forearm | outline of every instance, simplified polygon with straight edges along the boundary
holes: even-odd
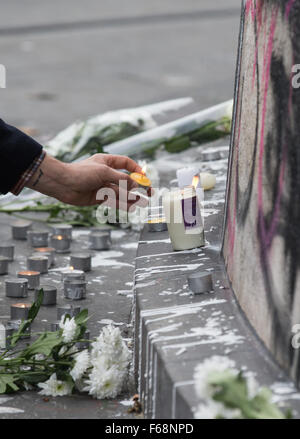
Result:
[[[26,185],[27,187],[47,195],[61,200],[66,198],[68,187],[70,184],[69,169],[69,165],[58,160],[46,154],[46,156],[41,164],[35,173],[27,183]]]

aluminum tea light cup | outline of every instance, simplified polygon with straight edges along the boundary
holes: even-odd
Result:
[[[86,253],[78,253],[76,254],[72,254],[70,257],[70,265],[75,269],[81,270],[85,272],[90,271],[91,269],[91,255]]]
[[[30,221],[22,220],[18,220],[13,223],[11,227],[13,240],[14,239],[17,240],[26,240],[27,238],[27,232],[31,229],[32,225],[32,222]]]
[[[36,255],[38,256],[31,256],[27,258],[27,269],[33,271],[39,271],[41,274],[49,272],[48,271],[48,265],[49,261],[48,257],[44,256]]]
[[[76,347],[78,347],[78,349],[85,349],[89,348],[90,344],[89,339],[90,341],[90,330],[87,329],[85,333],[82,338],[83,338],[84,341],[81,341],[76,343]]]
[[[51,266],[51,261],[52,257],[51,253],[43,252],[42,255],[38,252],[35,252],[31,254],[30,257],[38,257],[42,256],[47,258],[48,262],[47,264],[48,270]]]
[[[46,247],[48,246],[49,232],[43,231],[33,231],[29,230],[27,233],[27,239],[29,244],[33,247]]]
[[[106,250],[110,249],[111,245],[111,237],[110,233],[104,232],[92,232],[89,236],[90,248],[96,250]]]
[[[35,248],[35,254],[39,254],[39,255],[48,257],[49,260],[50,258],[50,266],[53,266],[55,263],[55,249],[51,247],[37,247],[39,248]]]
[[[19,330],[20,326],[22,322],[22,319],[13,319],[9,321],[8,321],[6,325],[7,329],[11,335],[10,336],[12,335]],[[23,339],[30,338],[31,334],[31,328],[32,327],[28,326],[24,333],[20,338]],[[10,339],[9,342],[10,344]]]
[[[69,237],[65,235],[52,235],[51,238],[51,245],[55,250],[58,253],[65,253],[70,251],[71,240],[70,237]]]
[[[51,332],[55,332],[61,329],[60,326],[60,321],[54,321],[56,322],[51,322],[49,325],[49,329]]]
[[[43,289],[44,294],[43,295],[43,299],[41,305],[46,306],[55,305],[57,300],[57,288],[54,287],[50,285],[40,285],[40,287],[35,289],[35,302],[38,298],[38,294],[39,296],[40,289]]]
[[[72,232],[73,228],[72,225],[66,224],[58,224],[53,226],[52,227],[52,231],[53,235],[61,235],[67,237],[72,241]]]
[[[7,257],[3,256],[0,256],[0,275],[3,275],[8,273],[8,266],[10,261]]]
[[[84,281],[85,279],[85,274],[83,270],[76,270],[72,268],[74,267],[70,267],[70,268],[63,271],[62,272],[62,280],[63,282],[69,280],[69,281],[76,280],[80,280]]]
[[[22,271],[18,272],[18,278],[24,278],[28,280],[28,289],[32,290],[38,287],[40,283],[40,272],[27,270],[28,271]]]
[[[12,304],[10,308],[11,320],[26,320],[28,319],[29,311],[31,307],[31,304],[27,303],[14,303],[16,304]]]
[[[1,244],[0,242],[0,255],[8,258],[10,262],[14,260],[14,251],[15,247],[13,244],[5,243]]]
[[[76,305],[68,304],[60,306],[57,307],[57,319],[60,321],[63,316],[68,315],[72,318],[79,314],[81,310],[81,307]]]
[[[64,284],[64,297],[71,300],[81,300],[86,298],[86,282],[84,281],[78,280],[75,280],[71,281],[65,281]]]
[[[19,297],[23,297],[23,298],[28,296],[28,280],[24,278],[12,278],[10,279],[6,279],[5,281],[5,285],[6,297],[12,297],[16,298]]]
[[[188,275],[188,285],[191,291],[196,294],[199,294],[212,291],[214,290],[212,278],[212,276],[210,273],[197,271]]]
[[[9,323],[3,324],[0,323],[0,350],[9,348],[11,344],[11,337],[15,331],[14,328],[9,325],[7,324]]]
[[[166,219],[162,217],[158,217],[158,218],[149,219],[148,222],[148,231],[151,232],[162,232],[167,230],[167,226]]]

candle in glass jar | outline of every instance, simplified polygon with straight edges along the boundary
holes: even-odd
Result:
[[[40,272],[27,270],[28,271],[22,271],[18,272],[18,277],[20,278],[24,278],[28,280],[28,289],[32,290],[38,287],[40,283]]]
[[[200,204],[195,189],[192,185],[182,190],[171,191],[163,195],[163,205],[167,222],[168,229],[172,245],[174,250],[182,250],[191,249],[205,245],[204,236],[204,230],[202,218],[201,219]]]
[[[28,280],[24,278],[13,278],[9,279],[6,279],[5,281],[6,297],[27,297],[28,293]]]
[[[31,229],[32,225],[32,222],[30,221],[22,220],[18,220],[13,223],[11,227],[12,229],[12,235],[13,239],[18,240],[26,240],[27,238],[27,232]]]
[[[64,235],[52,235],[51,238],[51,244],[57,253],[65,253],[70,251],[70,248],[71,240],[68,236]]]
[[[31,307],[31,304],[25,303],[17,303],[12,305],[11,305],[10,309],[11,313],[11,320],[26,320],[28,319],[29,311]]]
[[[8,258],[10,260],[8,261],[13,261],[14,257],[14,252],[15,246],[11,244],[0,243],[0,255]]]

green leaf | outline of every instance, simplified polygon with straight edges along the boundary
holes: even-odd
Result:
[[[237,376],[229,369],[222,372],[212,372],[209,376],[208,382],[215,390],[213,398],[216,401],[223,403],[227,408],[240,410],[243,418],[250,419],[283,419],[287,416],[281,412],[276,405],[271,402],[271,392],[266,388],[262,388],[255,397],[250,398],[248,394],[248,388],[246,379],[243,376],[241,371]]]
[[[77,325],[80,325],[84,323],[89,319],[88,314],[88,309],[84,309],[75,317],[75,321]]]
[[[17,379],[15,375],[11,374],[0,374],[0,394],[7,393],[11,391],[15,391],[19,390],[19,388],[15,383],[15,382]]]
[[[13,349],[19,340],[34,320],[37,315],[41,305],[43,299],[43,295],[44,295],[43,289],[40,289],[39,291],[37,300],[33,303],[29,310],[28,319],[22,322],[19,328],[11,337],[10,344]]]
[[[53,348],[57,346],[62,343],[62,339],[59,336],[58,332],[45,332],[33,343],[24,350],[21,355],[22,357],[29,358],[37,354],[43,354],[48,357],[51,353]]]

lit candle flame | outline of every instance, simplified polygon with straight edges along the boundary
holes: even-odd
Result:
[[[146,175],[146,171],[147,165],[145,164],[142,168],[142,174]]]
[[[196,189],[198,185],[199,181],[199,179],[200,179],[198,175],[195,175],[193,178],[192,182],[192,186]]]
[[[72,266],[68,267],[71,269],[69,270],[74,270],[74,267]]]

